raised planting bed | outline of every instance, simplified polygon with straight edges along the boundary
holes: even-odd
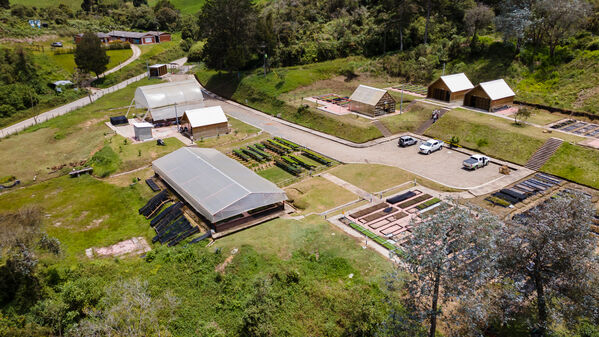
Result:
[[[284,155],[288,152],[287,151],[267,141],[262,142],[262,144],[264,147],[273,152],[280,155]]]
[[[429,199],[433,197],[432,196],[428,194],[424,194],[404,202],[397,205],[397,207],[404,209],[408,208],[421,202]]]
[[[396,250],[396,247],[387,241],[386,239],[382,238],[370,231],[357,224],[351,222],[350,221],[349,226],[358,231],[379,244],[387,249],[392,251]]]
[[[261,149],[257,147],[257,144],[253,145],[248,147],[253,151],[257,153],[267,160],[272,160],[272,156],[268,154]]]
[[[323,156],[320,155],[312,151],[307,149],[303,149],[302,152],[302,154],[309,158],[314,160],[319,163],[329,166],[332,165],[332,161],[331,161]]]
[[[500,192],[495,192],[497,193],[492,194],[492,196],[502,199],[510,203],[511,204],[516,204],[520,201],[519,200],[508,195]]]
[[[359,218],[366,215],[381,209],[388,207],[388,203],[381,203],[374,205],[359,211],[353,213],[349,215],[351,217],[355,219]]]
[[[290,165],[294,166],[296,167],[301,165],[294,159],[289,156],[282,156],[281,159],[282,159],[287,163]]]
[[[293,150],[297,150],[301,148],[299,145],[288,140],[278,137],[274,137],[274,139],[283,144],[287,146],[292,148]]]
[[[244,161],[248,161],[251,159],[242,152],[238,150],[233,150],[233,154],[237,156],[239,158]]]
[[[308,169],[312,169],[316,167],[316,166],[308,162],[302,158],[296,155],[290,154],[289,157],[295,160],[299,165],[304,167]]]
[[[498,205],[504,207],[509,207],[511,204],[507,201],[497,197],[493,196],[490,196],[485,199],[485,200],[493,204],[494,205]]]
[[[241,151],[248,156],[259,162],[261,162],[265,160],[263,157],[256,153],[248,149],[247,149],[244,148],[239,150]]]
[[[413,191],[410,191],[387,199],[385,201],[391,204],[395,204],[406,200],[418,194]]]
[[[279,167],[295,176],[299,175],[302,171],[298,168],[289,164],[281,159],[275,158],[275,164]]]
[[[551,128],[555,129],[559,129],[565,126],[575,123],[575,120],[569,119],[570,120],[563,121],[559,123],[552,125]]]
[[[396,211],[397,211],[397,209],[393,207],[387,207],[381,211],[365,216],[365,217],[361,219],[367,221],[365,222],[370,222],[384,217]]]
[[[433,198],[418,205],[415,207],[419,210],[422,210],[427,208],[440,202],[441,202],[441,200],[437,198]]]
[[[274,139],[268,139],[267,142],[284,150],[288,153],[291,152],[293,152],[293,149],[290,147],[284,144],[279,142]]]

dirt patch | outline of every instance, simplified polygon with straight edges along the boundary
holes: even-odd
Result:
[[[98,227],[101,223],[107,219],[108,219],[108,215],[106,215],[102,217],[94,220],[89,225],[84,228],[84,230],[87,230],[92,229]]]
[[[95,248],[94,247],[86,249],[86,255],[91,258],[95,256],[101,257],[110,256],[135,255],[142,254],[151,250],[151,249],[144,237],[135,237],[130,239],[120,242],[110,246],[105,247]]]
[[[95,118],[97,119],[92,119],[80,124],[82,127],[87,129],[88,128],[93,125],[97,124],[103,121],[103,119]]]
[[[231,263],[234,258],[234,255],[239,251],[235,248],[231,251],[231,255],[225,259],[225,261],[215,267],[215,271],[220,273],[223,274],[224,274],[226,267]]]

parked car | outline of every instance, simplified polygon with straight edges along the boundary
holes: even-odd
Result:
[[[463,167],[470,170],[474,170],[485,166],[488,165],[490,159],[486,156],[476,154],[478,155],[473,155],[469,158],[463,161]]]
[[[403,147],[405,147],[413,145],[417,143],[417,140],[414,138],[410,136],[401,136],[398,141],[398,146]]]
[[[63,46],[62,42],[54,42],[50,45],[53,47],[63,47]]]
[[[419,152],[425,154],[429,154],[436,151],[441,149],[444,144],[441,140],[430,139],[425,142],[421,144],[419,148]]]

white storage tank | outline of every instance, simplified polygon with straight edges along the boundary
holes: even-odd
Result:
[[[152,133],[153,124],[147,122],[144,122],[140,123],[132,123],[133,125],[135,137],[138,141],[144,141],[153,138]]]

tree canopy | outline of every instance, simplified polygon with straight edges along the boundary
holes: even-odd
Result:
[[[95,33],[91,32],[85,32],[81,40],[77,45],[75,51],[75,62],[78,68],[87,72],[94,72],[98,76],[106,70],[109,62],[109,57]]]

